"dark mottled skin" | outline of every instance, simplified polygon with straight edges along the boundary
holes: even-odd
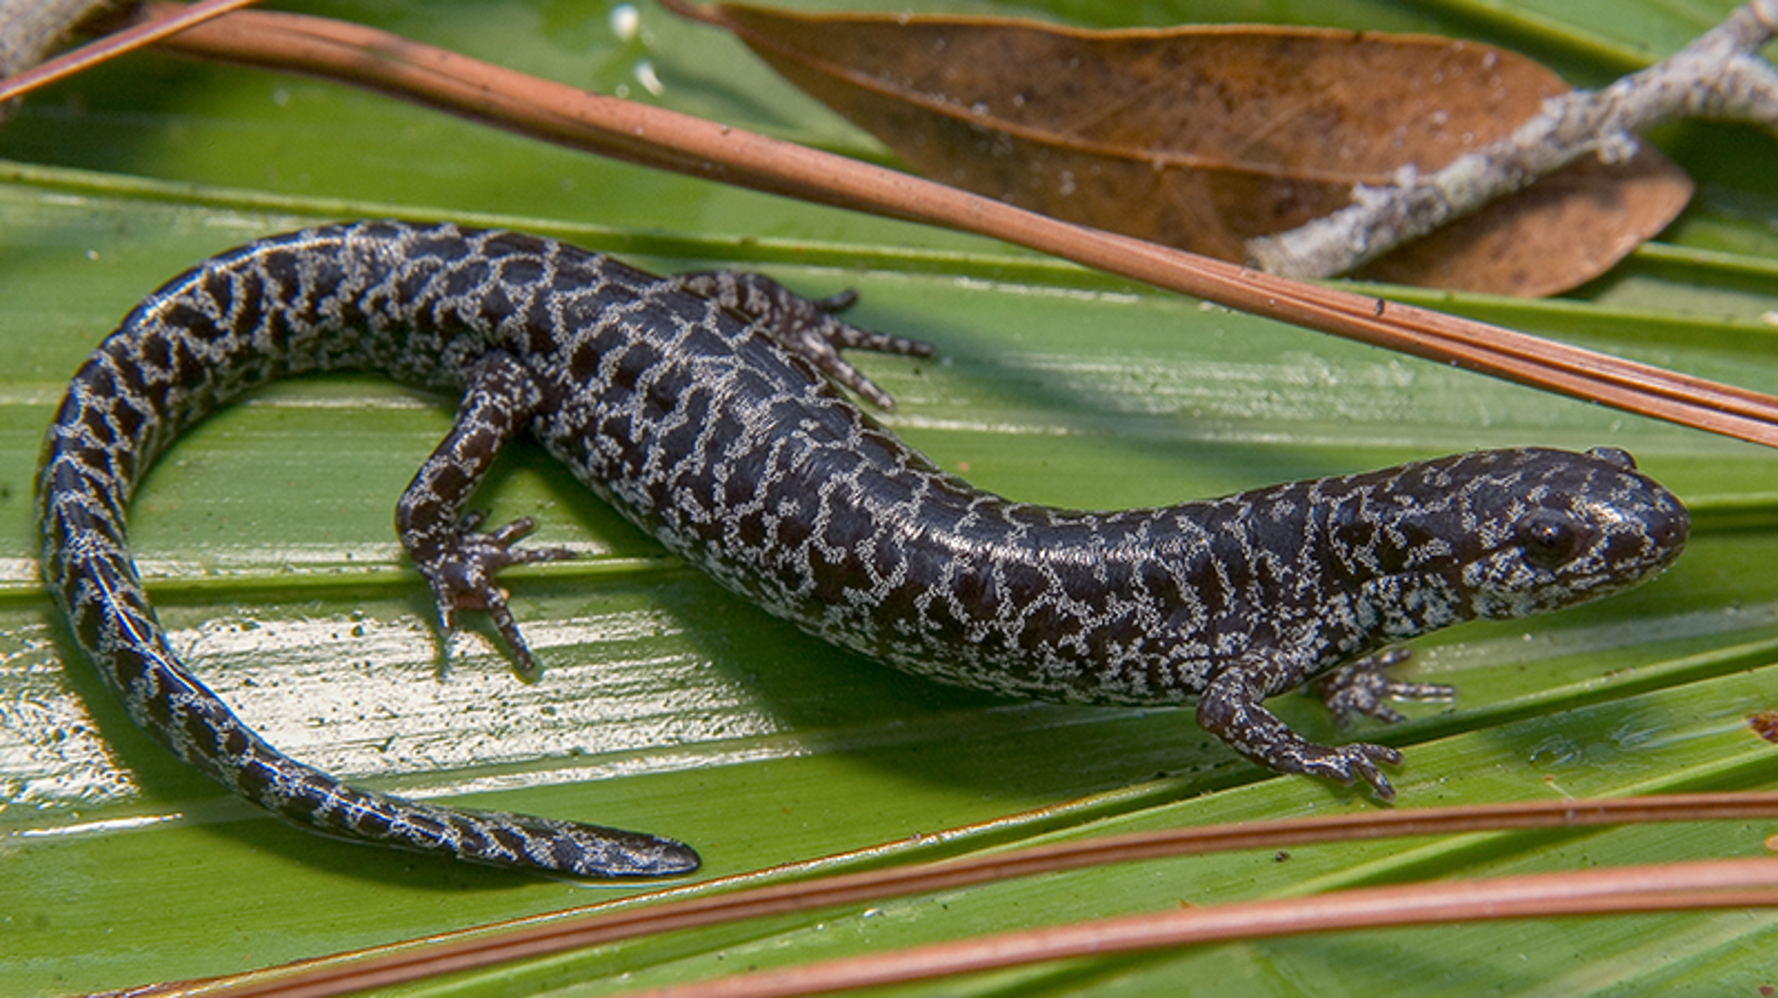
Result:
[[[1364,474],[1291,483],[1206,502],[1114,513],[1078,513],[1008,502],[942,473],[845,399],[822,372],[887,405],[888,399],[839,359],[840,346],[925,354],[927,347],[850,328],[829,314],[844,302],[809,303],[753,275],[658,278],[586,251],[522,235],[382,222],[323,228],[268,239],[205,261],[144,301],[77,372],[47,437],[39,485],[44,575],[78,641],[142,727],[223,785],[285,818],[328,834],[490,863],[592,876],[649,875],[694,870],[697,854],[673,840],[540,818],[426,805],[355,790],[267,746],[177,661],[145,598],[125,543],[125,512],[143,473],[184,428],[255,385],[312,370],[372,369],[414,386],[463,396],[457,424],[402,497],[396,517],[402,542],[435,591],[446,627],[459,609],[490,611],[523,670],[532,664],[493,576],[502,565],[563,555],[511,546],[529,523],[484,533],[464,505],[503,443],[526,431],[631,520],[732,590],[838,645],[948,683],[1048,699],[1138,704],[1196,703],[1199,722],[1242,754],[1276,770],[1364,781],[1390,796],[1376,763],[1400,760],[1394,750],[1367,744],[1327,747],[1301,740],[1262,706],[1265,699],[1320,678],[1337,709],[1390,717],[1381,696],[1448,691],[1388,683],[1370,670],[1337,668],[1392,642],[1463,620],[1539,613],[1630,587],[1666,567],[1681,550],[1689,525],[1683,506],[1617,450],[1475,452]]]

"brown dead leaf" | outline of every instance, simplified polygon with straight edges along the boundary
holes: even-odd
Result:
[[[1406,164],[1427,173],[1506,134],[1566,87],[1555,74],[1522,56],[1452,39],[1263,26],[1222,26],[1097,32],[1006,19],[879,15],[809,15],[734,3],[701,8],[664,0],[670,9],[728,28],[784,76],[876,136],[928,177],[1058,217],[1237,262],[1247,238],[1288,230],[1348,204],[1354,184],[1388,184]],[[1671,220],[1690,198],[1692,183],[1678,167],[1646,145],[1625,163],[1577,162],[1514,197],[1367,265],[1359,277],[1459,290],[1538,296],[1559,292],[1597,276]]]
[[[990,236],[1125,278],[1316,330],[1659,419],[1770,446],[1778,446],[1778,398],[1466,319],[1328,286],[1312,285],[1106,231],[1070,224],[955,188],[870,164],[641,103],[589,93],[359,25],[302,15],[241,11],[164,39],[156,46],[166,52],[319,77],[460,115],[465,119],[605,156],[789,197]],[[167,4],[136,7],[138,17],[163,18]]]

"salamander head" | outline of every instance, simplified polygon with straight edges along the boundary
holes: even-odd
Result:
[[[1427,464],[1446,478],[1448,504],[1442,515],[1459,517],[1465,529],[1445,536],[1454,537],[1447,580],[1468,604],[1468,616],[1487,618],[1519,617],[1565,607],[1631,588],[1666,569],[1683,549],[1689,530],[1689,515],[1677,497],[1636,470],[1634,460],[1621,449],[1598,447],[1584,454],[1538,449],[1479,452]]]

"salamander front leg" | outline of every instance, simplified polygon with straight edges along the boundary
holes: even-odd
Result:
[[[1384,723],[1399,723],[1404,717],[1387,705],[1386,700],[1423,702],[1451,701],[1456,695],[1456,688],[1443,684],[1415,683],[1393,679],[1385,673],[1388,668],[1410,657],[1411,653],[1408,649],[1392,649],[1344,664],[1313,682],[1311,688],[1323,701],[1338,723],[1343,726],[1359,715]]]
[[[1364,742],[1333,747],[1316,744],[1301,737],[1263,706],[1266,669],[1232,666],[1219,673],[1201,694],[1197,712],[1198,723],[1243,756],[1274,771],[1325,777],[1349,786],[1363,778],[1382,801],[1393,801],[1395,791],[1378,768],[1377,762],[1398,765],[1402,755],[1393,748]]]
[[[528,424],[542,397],[529,373],[507,354],[491,352],[471,369],[462,403],[451,431],[418,472],[396,506],[396,526],[403,546],[434,592],[441,625],[447,635],[455,629],[459,610],[485,610],[512,652],[515,671],[526,678],[536,675],[536,666],[507,606],[508,593],[494,581],[498,571],[511,565],[572,558],[574,552],[558,548],[522,548],[514,545],[535,527],[530,519],[520,519],[487,533],[479,530],[486,514],[463,509],[503,446]]]
[[[894,409],[893,399],[843,358],[840,349],[860,349],[883,353],[931,358],[937,351],[928,343],[859,328],[839,319],[836,313],[850,306],[858,297],[850,290],[819,301],[804,298],[757,272],[711,271],[678,275],[672,279],[680,288],[724,305],[758,324],[787,350],[813,363],[826,377],[859,393],[886,412]]]

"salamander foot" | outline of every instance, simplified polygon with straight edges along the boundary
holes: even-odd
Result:
[[[509,592],[495,583],[495,575],[507,566],[575,558],[575,552],[564,548],[515,548],[515,543],[536,528],[530,518],[519,518],[490,533],[476,530],[485,519],[485,512],[473,511],[464,516],[452,541],[441,544],[437,558],[417,565],[434,592],[442,628],[448,633],[456,630],[458,610],[485,610],[513,654],[514,669],[522,678],[533,678],[537,673],[535,662],[507,607]]]

